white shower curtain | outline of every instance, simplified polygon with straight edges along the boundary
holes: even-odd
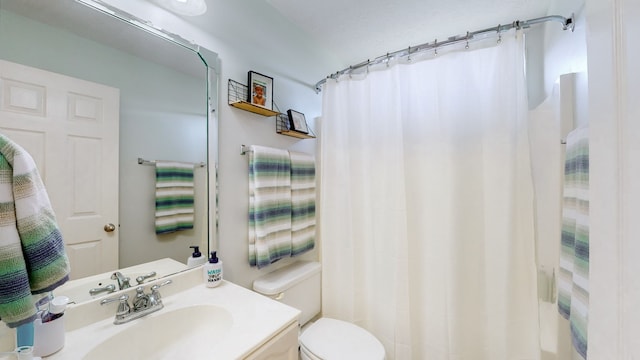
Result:
[[[501,45],[477,50],[456,52],[430,60],[394,66],[387,70],[370,72],[364,79],[329,81],[324,85],[321,141],[320,226],[323,272],[323,315],[353,322],[369,330],[384,344],[388,359],[407,359],[506,360],[539,358],[536,282],[533,234],[533,192],[530,168],[526,117],[527,113],[522,34],[504,36]]]

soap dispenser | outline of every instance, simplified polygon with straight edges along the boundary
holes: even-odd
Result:
[[[204,265],[203,269],[204,275],[204,280],[207,287],[214,287],[218,286],[222,282],[223,276],[222,261],[219,260],[217,256],[216,251],[212,251],[208,263]]]
[[[207,262],[207,260],[205,256],[204,258],[199,250],[199,246],[191,246],[189,247],[193,249],[193,253],[191,255],[187,260],[187,264],[188,268],[192,268],[203,264]]]

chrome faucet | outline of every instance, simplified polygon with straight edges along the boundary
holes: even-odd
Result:
[[[133,311],[136,312],[142,311],[147,309],[150,305],[150,300],[149,297],[151,296],[144,293],[144,289],[142,286],[138,286],[136,289],[137,294],[133,302]]]
[[[131,306],[129,303],[129,295],[125,294],[119,297],[104,299],[99,303],[103,305],[118,301],[119,302],[114,321],[114,325],[123,324],[147,315],[163,308],[160,294],[158,290],[161,287],[172,283],[172,280],[167,280],[160,284],[152,285],[150,294],[145,294],[142,286],[136,287],[136,296]]]
[[[125,277],[122,273],[118,272],[114,272],[111,276],[112,281],[113,280],[117,280],[118,286],[119,286],[119,290],[122,290],[131,287],[130,283],[130,279],[129,277]]]
[[[89,292],[90,295],[93,296],[104,292],[109,293],[116,291],[115,285],[114,284],[110,284],[103,287],[99,287],[90,289]]]

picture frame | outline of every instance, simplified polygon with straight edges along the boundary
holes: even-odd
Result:
[[[273,78],[253,71],[248,71],[248,97],[247,101],[253,105],[268,109],[273,111]]]
[[[309,131],[304,114],[294,110],[290,109],[287,112],[289,120],[289,126],[290,130],[296,131],[302,133],[308,134]]]

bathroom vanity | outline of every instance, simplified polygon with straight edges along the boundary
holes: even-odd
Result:
[[[70,305],[64,315],[66,332],[65,347],[45,359],[63,359],[80,358],[85,359],[144,358],[163,359],[188,358],[193,359],[298,359],[298,326],[299,310],[293,308],[226,281],[216,288],[207,288],[203,282],[202,267],[198,267],[143,284],[144,290],[171,279],[171,283],[160,288],[164,307],[160,310],[123,324],[115,326],[114,322],[118,301],[101,305],[101,299],[96,299],[75,305]],[[136,286],[104,296],[102,300],[127,294],[133,300],[136,295]]]

